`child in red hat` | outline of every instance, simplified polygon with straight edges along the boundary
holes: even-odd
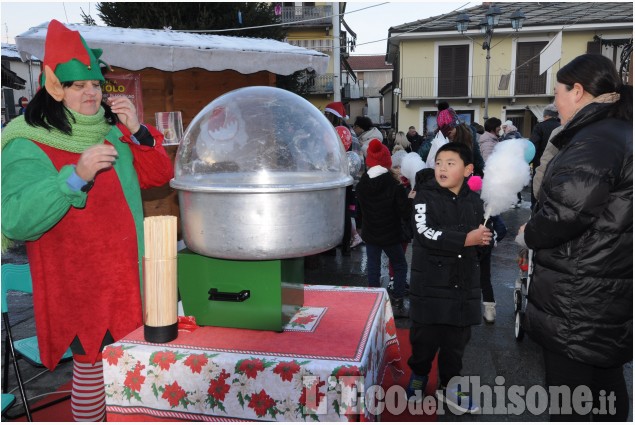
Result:
[[[395,317],[408,317],[407,308],[404,303],[407,271],[407,261],[401,244],[402,238],[401,220],[409,220],[412,206],[407,191],[391,171],[392,163],[391,156],[388,148],[377,139],[372,139],[369,144],[366,159],[368,169],[361,178],[356,189],[358,198],[364,219],[362,225],[362,238],[366,244],[368,279],[368,286],[373,287],[380,287],[380,275],[381,253],[385,252],[393,266],[394,274],[394,289],[391,295]]]

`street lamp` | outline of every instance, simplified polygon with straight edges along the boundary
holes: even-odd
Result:
[[[485,87],[484,110],[484,120],[488,120],[489,82],[489,78],[491,41],[494,31],[494,27],[498,25],[500,16],[502,12],[498,6],[493,5],[488,8],[483,19],[479,23],[480,32],[484,35],[484,41],[481,47],[487,51],[486,56],[486,74]],[[510,16],[512,27],[516,32],[521,29],[525,17],[522,10],[518,9]],[[458,15],[456,21],[457,31],[463,34],[468,28],[470,20],[469,15],[463,13]]]

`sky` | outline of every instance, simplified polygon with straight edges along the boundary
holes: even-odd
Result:
[[[433,2],[429,1],[409,2],[381,2],[371,3],[354,1],[347,3],[345,21],[357,35],[357,47],[352,54],[386,54],[386,39],[390,27],[450,12],[458,8],[465,8],[480,4],[476,2]],[[99,26],[104,23],[97,17],[96,2],[15,2],[2,0],[0,4],[1,42],[14,44],[14,37],[26,31],[31,27],[55,19],[63,23],[82,23],[81,14],[82,10],[93,17]]]

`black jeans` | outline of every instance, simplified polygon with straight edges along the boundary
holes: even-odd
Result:
[[[572,394],[576,387],[583,385],[589,388],[593,396],[593,409],[597,409],[596,414],[590,412],[586,414],[573,410],[570,415],[563,412],[556,414],[551,410],[562,406],[550,406],[550,421],[557,421],[626,421],[629,413],[629,399],[622,366],[611,368],[600,368],[573,360],[563,355],[543,349],[547,386],[568,386]]]
[[[492,245],[486,247],[480,259],[480,277],[482,293],[482,302],[495,302],[494,294],[491,279],[491,261]]]
[[[385,252],[394,271],[394,283],[393,294],[394,298],[399,299],[404,297],[405,293],[408,265],[402,246],[399,244],[384,246],[375,245],[367,242],[366,245],[368,283],[368,287],[380,287],[381,265],[381,252]]]
[[[471,326],[461,327],[446,325],[430,325],[413,322],[410,331],[410,340],[412,348],[412,354],[408,361],[408,365],[415,374],[425,376],[429,374],[434,358],[438,350],[438,360],[439,378],[441,386],[446,386],[450,379],[461,374],[463,354],[471,336]]]

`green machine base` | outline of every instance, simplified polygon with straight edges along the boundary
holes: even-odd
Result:
[[[248,329],[281,331],[304,302],[304,258],[258,261],[228,260],[208,257],[197,254],[187,249],[178,252],[178,286],[185,314],[194,316],[198,325],[207,325]]]

